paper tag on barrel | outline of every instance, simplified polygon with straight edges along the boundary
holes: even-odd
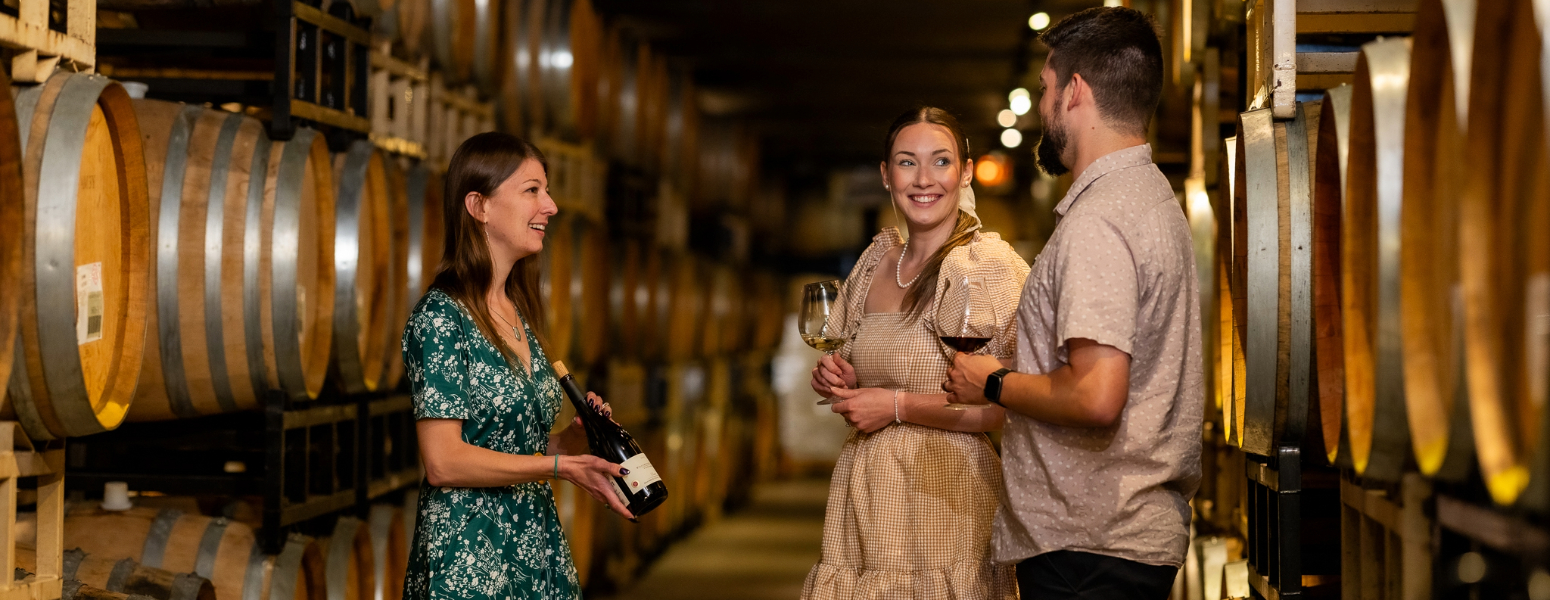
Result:
[[[77,309],[77,333],[78,345],[82,345],[102,338],[104,303],[102,279],[102,262],[96,262],[76,267]]]

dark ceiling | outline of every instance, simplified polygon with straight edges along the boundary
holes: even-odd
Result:
[[[693,68],[706,114],[740,119],[752,124],[763,138],[764,165],[799,172],[821,173],[831,168],[875,162],[881,137],[893,116],[919,103],[938,105],[959,115],[976,151],[999,146],[995,115],[1007,105],[1007,94],[1029,62],[1035,33],[1026,25],[1031,14],[1046,10],[1055,18],[1097,4],[1102,0],[789,0],[767,1],[735,0],[593,0],[604,17],[620,19],[659,49]]]

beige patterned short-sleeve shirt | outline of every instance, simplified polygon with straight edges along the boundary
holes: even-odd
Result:
[[[1131,356],[1128,400],[1116,424],[1104,429],[1055,426],[1010,411],[1003,435],[1003,466],[1007,503],[998,515],[993,540],[995,559],[1009,563],[1060,549],[1089,552],[1157,565],[1182,565],[1189,541],[1190,500],[1199,486],[1203,403],[1202,346],[1196,276],[1189,226],[1168,182],[1151,160],[1150,146],[1141,145],[1107,154],[1084,171],[1055,210],[1062,218],[1031,269],[1018,310],[1017,372],[1047,374],[1067,364],[1066,340],[1081,337],[1120,349]]]

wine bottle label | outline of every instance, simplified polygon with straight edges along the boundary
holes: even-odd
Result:
[[[660,477],[643,452],[626,460],[621,466],[630,472],[621,478],[629,487],[630,492],[638,492],[653,483],[661,481]]]

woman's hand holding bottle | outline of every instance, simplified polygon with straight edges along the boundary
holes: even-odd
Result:
[[[627,476],[628,472],[619,465],[589,454],[560,456],[558,464],[559,476],[585,490],[595,499],[606,504],[610,509],[628,519],[634,520],[634,516],[620,500],[613,477]]]

